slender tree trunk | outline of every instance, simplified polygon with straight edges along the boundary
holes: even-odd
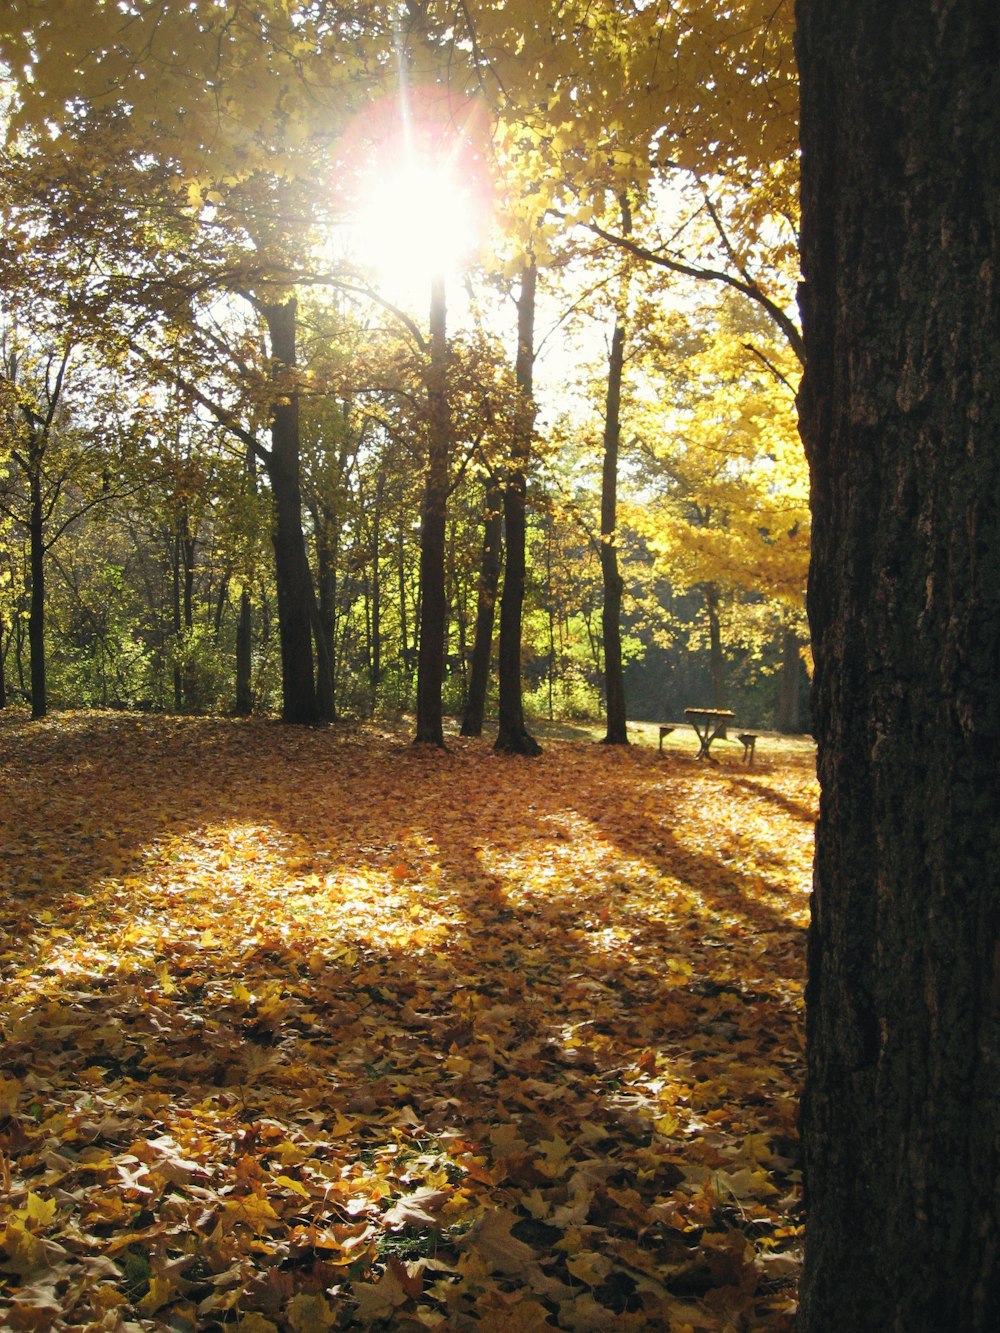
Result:
[[[244,588],[240,595],[236,640],[236,676],[235,707],[234,711],[237,716],[249,716],[253,709],[252,686],[252,636],[253,624],[251,599]]]
[[[252,645],[253,617],[251,600],[244,586],[241,592],[237,625],[236,646],[235,715],[240,716],[250,716],[253,707],[252,684]],[[257,490],[256,466],[253,448],[247,448],[245,470],[247,489],[254,495]]]
[[[194,666],[192,658],[193,641],[192,634],[194,623],[194,585],[196,542],[188,534],[190,519],[185,514],[181,537],[181,553],[183,569],[182,592],[182,607],[185,651],[183,661],[183,695],[185,709],[194,710],[198,705]]]
[[[483,532],[483,543],[477,601],[477,614],[468,695],[461,731],[462,736],[481,736],[491,664],[496,602],[502,558],[502,522],[503,488],[497,477],[491,476],[486,486]]]
[[[809,943],[806,1088],[801,1118],[809,1212],[800,1322],[801,1333],[994,1333],[1000,1326],[1000,552],[1000,105],[1000,12],[993,0],[830,4],[823,0],[799,0],[798,53],[802,82],[804,327],[807,363],[799,407],[812,478],[813,540],[809,607],[815,665],[813,706],[822,790]]]
[[[172,544],[172,622],[174,638],[174,647],[172,676],[174,705],[175,712],[181,712],[184,706],[183,675],[181,660],[181,651],[183,627],[182,600],[182,570],[181,537],[179,528],[175,528]]]
[[[535,413],[533,396],[534,326],[537,271],[533,261],[525,264],[518,301],[518,337],[515,372],[519,400],[516,413],[511,465],[504,493],[504,525],[506,537],[506,557],[500,619],[499,670],[499,726],[494,748],[500,752],[533,756],[541,753],[541,745],[529,734],[524,720],[521,677],[522,623],[526,560],[526,477]]]
[[[6,663],[10,639],[9,634],[5,634],[5,624],[0,619],[0,709],[6,708],[8,701],[8,696],[6,682]]]
[[[719,709],[726,708],[726,688],[719,608],[719,597],[718,590],[714,584],[709,584],[704,587],[704,592],[709,625],[710,664],[711,681],[712,707]]]
[[[315,534],[318,590],[315,633],[318,663],[317,678],[317,704],[323,720],[332,721],[336,719],[336,606],[340,532],[336,514],[318,501],[311,510]]]
[[[45,718],[47,711],[47,689],[45,643],[45,574],[44,525],[40,470],[41,464],[39,459],[29,470],[29,535],[30,593],[28,631],[30,666],[31,716],[35,719]]]
[[[372,573],[371,600],[371,647],[369,673],[373,709],[376,701],[375,696],[382,679],[382,600],[380,554],[382,511],[384,496],[384,474],[380,473],[377,483],[372,521],[371,555]]]
[[[430,327],[430,360],[427,383],[428,421],[428,461],[421,529],[420,578],[421,599],[418,656],[416,742],[444,746],[442,700],[447,610],[445,582],[446,508],[449,475],[451,430],[446,387],[446,313],[444,279],[436,275],[432,284]]]
[[[781,659],[777,727],[778,731],[784,734],[796,734],[802,731],[800,704],[802,688],[803,665],[800,652],[801,642],[799,635],[794,629],[784,627],[780,632]]]
[[[409,626],[407,610],[408,600],[406,582],[405,553],[405,536],[402,523],[400,525],[397,548],[397,568],[399,603],[400,641],[400,662],[404,675],[408,677],[411,669],[411,653],[409,643]]]
[[[288,378],[295,364],[296,303],[294,299],[262,307],[269,333],[278,384],[271,420],[271,448],[265,461],[272,494],[272,542],[274,550],[282,665],[282,721],[310,725],[323,720],[315,688],[312,641],[314,596],[302,524],[299,448],[298,395]]]
[[[600,553],[603,587],[602,624],[607,727],[604,744],[628,744],[621,634],[621,615],[623,582],[618,563],[617,536],[617,492],[621,394],[624,364],[625,328],[628,293],[627,269],[622,279],[609,362],[604,433],[604,450],[601,505],[601,544]],[[631,212],[627,199],[622,198],[622,226],[624,235],[631,233]]]

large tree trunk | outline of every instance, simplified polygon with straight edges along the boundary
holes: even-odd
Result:
[[[813,703],[822,790],[809,947],[807,1078],[802,1120],[809,1213],[800,1328],[806,1333],[986,1333],[1000,1328],[1000,786],[1000,159],[1000,13],[994,0],[867,0],[846,5],[800,0],[798,48],[803,91],[803,313],[807,362],[799,409],[813,480],[813,553],[809,605],[815,663]]]
[[[30,506],[29,513],[29,553],[30,593],[28,631],[30,662],[31,717],[40,720],[47,715],[47,691],[45,641],[45,566],[44,521],[41,486],[41,460],[33,457],[29,475]]]
[[[271,447],[266,460],[273,505],[272,542],[274,550],[282,666],[282,720],[288,723],[312,725],[322,720],[315,687],[312,644],[313,591],[303,530],[300,485],[298,397],[293,384],[279,384],[271,419]],[[271,351],[279,380],[287,377],[295,363],[296,304],[294,298],[262,307],[271,340]]]
[[[421,598],[418,655],[417,709],[415,742],[444,746],[442,704],[447,608],[445,582],[446,513],[450,457],[450,426],[446,386],[446,312],[444,278],[437,276],[433,279],[430,320],[430,361],[427,383],[428,421],[428,461],[421,529],[420,574]]]
[[[496,477],[491,476],[487,484],[484,506],[483,543],[477,601],[477,611],[468,696],[461,729],[462,736],[481,736],[483,725],[491,662],[496,603],[502,556],[502,521],[503,489]]]
[[[516,416],[511,465],[504,494],[504,523],[506,538],[506,556],[500,619],[498,733],[494,747],[498,752],[533,755],[541,754],[541,747],[526,729],[523,713],[521,670],[522,616],[525,580],[526,544],[526,473],[530,452],[535,413],[533,397],[534,324],[537,271],[533,261],[524,266],[518,302],[518,338],[515,371],[519,400]]]

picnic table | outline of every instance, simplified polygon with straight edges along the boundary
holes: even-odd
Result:
[[[735,715],[731,710],[711,708],[685,708],[685,716],[693,727],[699,739],[699,749],[695,759],[704,758],[715,764],[710,754],[710,747],[715,740],[724,734],[726,727],[733,722]]]

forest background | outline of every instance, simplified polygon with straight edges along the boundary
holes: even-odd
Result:
[[[802,608],[809,544],[806,471],[793,415],[802,344],[795,320],[797,132],[791,5],[748,0],[735,5],[454,3],[129,6],[47,2],[9,6],[0,34],[6,142],[0,165],[0,699],[59,705],[240,712],[280,708],[288,721],[418,712],[418,733],[435,740],[440,710],[461,714],[472,735],[496,709],[497,608],[505,597],[516,648],[514,714],[573,717],[623,716],[668,719],[692,703],[737,708],[742,723],[801,730],[806,632]]]

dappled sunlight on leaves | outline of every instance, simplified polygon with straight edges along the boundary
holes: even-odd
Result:
[[[800,1073],[802,956],[815,793],[810,756],[780,752],[751,769],[727,760],[715,767],[645,749],[554,743],[534,762],[495,756],[485,741],[456,741],[453,754],[425,753],[394,732],[307,732],[268,724],[67,714],[34,726],[12,718],[0,723],[3,772],[0,1126],[0,1301],[13,1328],[186,1329],[780,1329],[790,1327],[799,1252],[795,1106]]]

